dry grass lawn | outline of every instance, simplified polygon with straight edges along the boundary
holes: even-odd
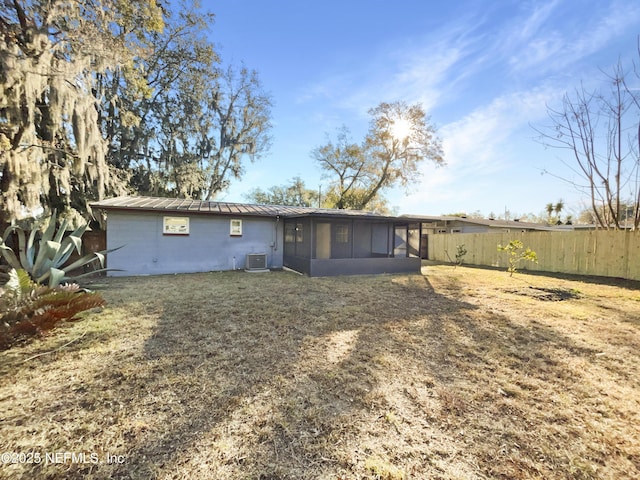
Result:
[[[15,452],[0,465],[2,479],[494,479],[640,479],[640,290],[637,284],[604,284],[586,279],[566,279],[471,268],[425,265],[422,275],[390,275],[312,279],[285,272],[254,274],[231,272],[172,276],[100,279],[94,286],[108,300],[108,307],[53,332],[47,337],[0,354],[0,452]]]

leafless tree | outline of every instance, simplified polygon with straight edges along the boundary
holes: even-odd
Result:
[[[606,229],[620,229],[625,227],[623,220],[628,219],[625,203],[634,203],[633,228],[638,229],[640,218],[638,206],[640,202],[640,179],[638,150],[639,132],[637,125],[640,108],[640,99],[627,82],[627,74],[620,62],[610,74],[605,74],[608,89],[589,91],[582,85],[574,91],[572,95],[567,94],[563,97],[562,106],[557,109],[549,107],[548,112],[551,123],[544,127],[533,127],[539,135],[539,141],[547,146],[568,150],[572,161],[562,160],[576,175],[576,179],[562,178],[589,195],[594,218],[600,227]]]

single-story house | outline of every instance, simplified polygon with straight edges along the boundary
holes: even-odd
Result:
[[[261,205],[181,199],[124,196],[91,203],[92,208],[106,215],[107,249],[121,248],[108,254],[109,275],[140,275],[247,269],[276,269],[287,267],[310,276],[412,272],[419,272],[421,265],[420,253],[421,223],[407,218],[381,215],[371,212],[286,206]]]
[[[545,231],[572,230],[574,226],[566,225],[552,225],[514,220],[489,219],[461,216],[426,216],[404,215],[400,218],[421,222],[423,234],[478,233],[483,233]]]

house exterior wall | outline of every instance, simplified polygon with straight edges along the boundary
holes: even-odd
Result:
[[[490,227],[483,225],[467,224],[459,223],[451,227],[451,229],[460,231],[457,233],[487,233],[491,231]]]
[[[247,253],[266,253],[268,268],[283,268],[283,222],[270,218],[236,216],[186,215],[171,213],[156,213],[108,211],[107,248],[111,249],[123,246],[119,250],[109,253],[107,260],[109,269],[122,269],[108,273],[115,276],[179,273],[228,270],[245,268]],[[182,217],[189,217],[189,235],[163,235],[163,216]],[[230,235],[230,219],[242,219],[242,236]]]

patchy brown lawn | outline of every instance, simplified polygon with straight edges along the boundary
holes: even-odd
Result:
[[[0,353],[0,452],[14,452],[0,467],[0,478],[95,479],[336,479],[607,479],[640,478],[640,291],[637,284],[599,284],[592,281],[507,273],[480,269],[428,265],[421,275],[392,275],[312,279],[285,272],[251,274],[235,272],[101,280],[94,286],[109,301],[107,308],[52,333],[49,337]]]

